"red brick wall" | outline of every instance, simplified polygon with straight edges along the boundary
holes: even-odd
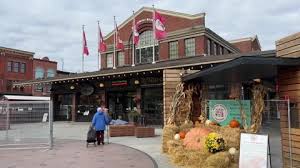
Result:
[[[178,50],[179,58],[180,58],[184,57],[185,53],[185,44],[184,39],[179,39],[178,42],[178,46],[179,52]]]
[[[167,42],[163,43],[160,43],[159,46],[159,59],[161,60],[165,60],[169,59],[169,43]]]
[[[7,90],[7,85],[8,81],[22,81],[31,80],[32,78],[32,60],[33,56],[31,55],[24,55],[11,52],[7,51],[0,51],[0,93],[17,94],[31,94],[31,87],[25,87],[23,92],[22,92],[17,88],[16,90],[12,89],[11,90]],[[20,63],[24,63],[26,64],[26,68],[25,73],[17,72],[9,72],[7,71],[7,67],[8,61],[18,62]]]
[[[57,62],[50,61],[41,59],[33,59],[33,69],[32,73],[33,75],[33,79],[35,79],[35,69],[38,68],[38,67],[43,69],[44,71],[44,78],[47,78],[47,73],[48,69],[53,69],[55,74],[54,74],[56,77],[57,63]],[[34,86],[32,89],[32,95],[37,96],[49,96],[50,94],[51,93],[47,92],[49,85],[45,86],[44,87],[43,92],[37,91],[36,91]]]
[[[166,25],[165,23],[167,33],[168,32],[170,32],[194,26],[204,25],[205,23],[205,19],[204,17],[195,19],[190,19],[179,17],[162,14],[164,18],[165,16],[166,21]],[[141,22],[138,29],[139,33],[141,33],[146,30],[152,30],[152,22],[148,20],[144,20],[148,18],[152,20],[152,12],[146,11],[144,11],[137,16],[136,15],[136,20],[137,22],[141,20],[145,21]],[[121,39],[125,42],[130,41],[132,33],[131,26],[132,28],[132,21],[129,21],[126,25],[120,28],[119,29],[119,34]],[[159,59],[161,60],[165,60],[169,58],[169,49],[168,42],[166,43],[160,43],[159,50]],[[199,37],[201,38],[196,38],[196,43],[200,43],[196,45],[196,53],[199,55],[204,53],[204,50],[202,46],[204,42],[204,37]],[[132,50],[130,47],[129,49],[125,49],[125,64],[129,65],[132,64]],[[183,57],[185,55],[184,50],[184,40],[182,39],[183,40],[179,40],[179,57]],[[109,45],[113,44],[113,35],[112,35],[107,39],[105,41],[108,46]],[[101,60],[101,66],[102,68],[106,68],[106,56],[105,54],[105,58]]]
[[[255,51],[261,51],[261,49],[259,43],[257,39],[255,39],[252,43],[252,50]]]
[[[182,29],[194,26],[204,25],[205,24],[205,20],[204,17],[195,19],[193,20],[179,17],[162,14],[166,21],[165,27],[167,32],[171,32],[173,31]],[[129,21],[126,25],[121,28],[119,28],[119,32],[120,38],[124,41],[129,41],[130,36],[132,31],[131,26],[132,28],[132,21]],[[137,16],[136,17],[136,22],[137,22],[143,19],[148,19],[146,18],[152,19],[152,12],[146,11],[144,11]],[[108,44],[113,44],[113,35],[112,35],[107,39],[104,41]],[[152,25],[151,21],[150,24]],[[150,23],[148,22],[147,22],[148,24]]]
[[[261,49],[258,43],[258,40],[257,39],[253,41],[251,40],[243,41],[235,43],[231,43],[236,47],[243,53],[244,52],[258,51],[261,51]]]
[[[205,36],[198,36],[200,37],[196,37],[195,41],[196,49],[196,55],[203,55],[205,52],[206,45],[205,38],[206,40]]]

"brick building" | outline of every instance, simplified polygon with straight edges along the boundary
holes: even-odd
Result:
[[[51,61],[46,57],[42,59],[38,59],[34,58],[34,52],[22,51],[22,50],[0,47],[0,95],[6,95],[4,94],[13,95],[24,95],[45,96],[50,94],[49,89],[44,91],[43,90],[43,86],[37,85],[33,87],[14,87],[12,83],[17,82],[27,81],[40,78],[51,77],[55,77],[57,68],[57,62]]]
[[[166,39],[159,41],[155,41],[155,61],[163,61],[171,59],[175,59],[192,56],[219,55],[234,53],[240,53],[254,51],[260,51],[261,49],[257,36],[249,38],[245,38],[229,41],[227,41],[205,26],[205,13],[201,13],[193,15],[158,9],[156,10],[162,14],[166,21],[165,27],[168,34]],[[137,23],[140,36],[140,40],[138,45],[134,47],[135,51],[135,64],[151,63],[152,61],[153,50],[152,25],[152,18],[153,8],[142,7],[135,15],[135,19]],[[115,58],[117,67],[124,66],[132,64],[133,47],[132,42],[132,30],[133,15],[119,25],[119,34],[125,45],[125,51],[117,51]],[[102,54],[102,59],[101,64],[102,68],[112,68],[114,59],[113,52],[113,38],[114,30],[105,37],[105,41],[108,45],[108,51]]]
[[[126,120],[129,119],[128,114],[135,109],[144,116],[148,124],[157,125],[162,125],[167,115],[168,106],[172,100],[172,95],[175,90],[177,84],[183,74],[195,71],[204,70],[243,56],[251,56],[258,55],[263,57],[271,56],[275,56],[275,51],[259,51],[261,50],[258,38],[248,38],[236,40],[231,42],[224,39],[214,32],[205,26],[205,14],[203,13],[193,15],[158,9],[157,10],[166,20],[166,25],[167,37],[162,40],[153,42],[152,33],[152,8],[144,7],[135,13],[135,20],[138,25],[138,31],[140,35],[139,45],[135,46],[132,45],[132,27],[133,15],[119,25],[119,35],[125,46],[125,51],[116,51],[116,69],[113,68],[114,60],[113,42],[114,30],[105,36],[105,41],[108,48],[107,52],[101,54],[101,65],[102,69],[99,71],[74,74],[67,76],[58,76],[54,78],[17,83],[15,85],[29,87],[35,85],[52,84],[51,94],[54,106],[54,120],[90,121],[96,109],[100,102],[104,102],[109,109],[112,117],[115,119],[120,117]],[[153,48],[155,48],[155,63],[153,63]],[[134,60],[132,56],[133,51],[135,54]]]

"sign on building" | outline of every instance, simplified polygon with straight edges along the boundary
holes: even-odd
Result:
[[[232,119],[236,119],[237,120],[241,123],[241,106],[247,117],[246,118],[247,125],[249,126],[251,121],[251,117],[250,100],[239,100],[241,101],[233,100],[209,100],[209,120],[218,122],[220,125],[224,126],[229,124]]]

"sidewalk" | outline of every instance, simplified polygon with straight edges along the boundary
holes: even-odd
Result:
[[[109,140],[110,142],[124,145],[137,149],[146,153],[152,157],[156,162],[159,168],[171,168],[175,167],[169,162],[167,157],[161,153],[161,139],[162,129],[156,129],[155,132],[157,136],[156,137],[148,138],[137,138],[133,136],[134,137],[111,137]],[[89,127],[89,123],[81,122],[74,122],[76,123],[68,122],[54,122],[54,138],[57,139],[69,139],[82,140],[86,140],[86,134],[88,130]],[[107,141],[107,137],[106,136],[105,141]],[[105,136],[107,135],[105,132]]]
[[[0,153],[1,163],[1,167],[6,168],[35,168],[39,167],[48,168],[85,168],[83,167],[92,168],[118,168],[122,167],[127,168],[156,168],[157,166],[155,162],[145,153],[132,148],[117,144],[112,144],[114,143],[98,146],[94,146],[92,143],[87,149],[85,146],[85,142],[77,140],[57,140],[55,146],[53,150],[18,150],[17,152],[14,150],[2,150]]]

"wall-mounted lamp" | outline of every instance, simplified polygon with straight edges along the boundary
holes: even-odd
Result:
[[[70,89],[73,90],[75,89],[75,86],[71,85],[73,86],[70,86]]]
[[[134,84],[138,85],[140,83],[139,80],[135,80],[134,83]]]
[[[101,83],[100,82],[99,87],[103,88],[101,87],[104,87],[104,85],[105,84]]]

